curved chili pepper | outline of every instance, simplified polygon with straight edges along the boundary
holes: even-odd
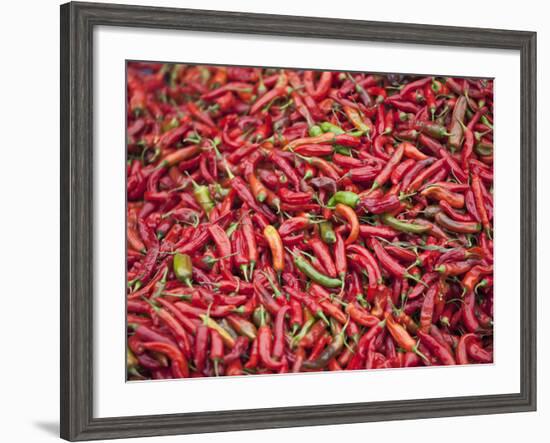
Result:
[[[380,322],[379,318],[369,313],[363,309],[354,302],[350,302],[346,307],[346,311],[355,322],[360,325],[365,326],[370,328],[375,326]]]
[[[360,197],[356,193],[349,191],[339,191],[332,195],[332,196],[327,203],[330,206],[334,206],[338,204],[342,204],[350,207],[355,208],[360,201]]]
[[[418,330],[418,336],[423,344],[436,356],[443,365],[455,365],[456,362],[452,354],[448,351],[446,347],[440,343],[434,338],[425,332]]]
[[[360,226],[359,221],[357,215],[354,210],[350,207],[344,204],[338,203],[335,208],[335,213],[340,216],[344,218],[348,222],[350,229],[348,236],[345,241],[345,244],[348,245],[354,243],[357,239],[359,235],[360,230]]]
[[[187,333],[180,323],[167,310],[158,307],[151,303],[151,307],[154,309],[155,313],[166,325],[174,335],[177,339],[177,343],[183,352],[185,356],[191,356],[191,346],[189,338]]]
[[[447,202],[451,207],[461,209],[464,205],[464,196],[460,194],[451,191],[442,187],[436,185],[432,185],[427,187],[419,193],[426,197],[433,198],[437,200],[442,200]]]
[[[302,367],[306,369],[323,369],[340,353],[344,346],[344,338],[345,336],[343,331],[334,336],[329,346],[314,360],[307,360],[303,363]]]
[[[305,259],[299,255],[294,254],[294,263],[298,269],[302,272],[308,277],[315,282],[327,287],[332,288],[336,288],[341,286],[342,282],[340,279],[332,278],[321,273],[316,269]]]
[[[391,314],[386,314],[385,318],[386,324],[388,331],[392,336],[400,347],[404,349],[409,352],[418,353],[417,345],[416,341],[412,338],[403,326],[396,322],[393,318]]]
[[[440,212],[435,215],[435,220],[437,224],[446,229],[453,232],[464,233],[475,233],[480,232],[481,228],[480,224],[475,222],[461,221],[457,221],[452,219],[448,216]]]
[[[143,343],[143,347],[147,350],[161,353],[166,355],[171,361],[171,366],[174,377],[179,378],[189,378],[189,370],[187,361],[184,355],[175,347],[169,344],[160,342],[146,342],[148,343]]]
[[[380,219],[387,225],[399,231],[420,234],[427,232],[430,230],[429,226],[406,222],[398,219],[394,217],[389,214],[383,214]]]
[[[493,363],[493,356],[492,352],[490,352],[482,348],[478,343],[474,341],[469,341],[471,342],[466,343],[467,352],[470,357],[478,362],[483,363]]]
[[[436,161],[428,167],[419,173],[410,184],[405,189],[409,192],[413,192],[420,188],[424,181],[428,179],[441,170],[442,167],[444,167],[445,159],[441,159]]]
[[[389,194],[376,198],[371,198],[367,197],[361,198],[360,207],[364,207],[370,212],[374,214],[381,214],[385,212],[392,212],[398,209],[403,205],[399,197],[393,194]]]

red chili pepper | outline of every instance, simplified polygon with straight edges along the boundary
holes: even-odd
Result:
[[[277,359],[281,358],[283,354],[285,346],[285,335],[284,331],[285,317],[288,312],[291,308],[289,305],[284,305],[278,312],[275,321],[275,328],[273,350],[273,357]]]
[[[312,249],[317,259],[319,260],[327,274],[331,277],[337,277],[337,271],[333,260],[328,247],[321,239],[317,237],[312,237],[308,242],[308,244]]]
[[[189,378],[189,373],[188,364],[186,359],[184,355],[175,347],[169,344],[160,342],[146,342],[148,343],[143,343],[143,347],[147,350],[161,353],[166,355],[171,361],[171,366],[172,372],[175,378]]]
[[[252,343],[249,358],[245,366],[246,369],[255,369],[257,366],[259,362],[259,354],[258,343],[258,339],[256,338]]]
[[[348,266],[347,265],[347,260],[346,256],[345,243],[340,233],[336,232],[335,234],[336,240],[334,244],[334,261],[336,273],[339,278],[343,281],[347,273]]]
[[[224,230],[217,224],[212,224],[207,227],[216,246],[217,251],[220,262],[224,267],[229,268],[230,266],[230,262],[228,257],[231,255],[232,251],[231,246],[231,242],[228,237]]]
[[[211,330],[210,333],[211,342],[210,351],[210,358],[214,365],[214,372],[217,377],[219,374],[219,363],[222,361],[224,353],[224,343],[220,334],[216,330]]]
[[[453,356],[444,345],[443,345],[434,338],[425,332],[418,330],[418,336],[423,344],[436,356],[443,365],[456,365],[456,362]]]
[[[394,211],[402,207],[402,203],[399,197],[393,194],[388,194],[383,196],[375,198],[365,197],[366,198],[361,198],[359,206],[366,208],[370,212],[374,214],[381,214]]]
[[[184,328],[184,329],[190,333],[195,334],[197,330],[197,326],[192,320],[187,317],[171,302],[164,298],[158,297],[155,301],[172,314],[177,320]]]
[[[156,315],[162,320],[174,335],[176,337],[178,346],[183,352],[186,357],[191,356],[191,346],[189,338],[186,332],[182,326],[167,310],[151,305],[154,310]]]
[[[305,71],[304,80],[304,84],[307,92],[314,100],[319,101],[323,99],[328,93],[332,82],[332,73],[327,71],[322,72],[318,83],[316,87],[314,85],[314,75],[313,71]]]
[[[474,136],[472,131],[468,126],[463,126],[464,138],[463,146],[462,151],[462,167],[465,171],[469,171],[470,168],[469,163],[471,157],[473,153],[474,145]]]
[[[250,114],[254,114],[266,106],[272,101],[287,94],[287,89],[284,87],[276,87],[262,96],[254,103],[250,109]]]
[[[289,304],[291,310],[290,317],[290,324],[292,328],[293,335],[303,324],[303,312],[301,303],[297,300],[291,297]]]
[[[480,220],[484,228],[488,232],[491,228],[491,227],[483,199],[482,188],[483,184],[482,184],[478,174],[474,172],[472,175],[472,189],[476,205],[477,213],[479,214]]]
[[[272,355],[272,334],[271,329],[265,322],[265,313],[262,309],[261,314],[261,325],[258,331],[258,349],[260,360],[265,364],[268,369],[275,370],[281,369],[283,365],[283,361],[276,361]]]
[[[378,240],[371,238],[370,243],[378,259],[383,267],[389,272],[396,277],[403,278],[407,273],[406,269],[402,266],[387,253]]]
[[[462,314],[462,320],[466,329],[470,332],[475,332],[479,330],[479,323],[475,315],[475,295],[473,291],[471,291],[466,293],[464,297],[464,302],[461,310]]]
[[[195,352],[194,356],[196,369],[201,373],[204,369],[207,357],[208,348],[208,344],[209,330],[206,326],[202,325],[197,328],[197,332],[194,345],[195,347]]]
[[[360,325],[365,326],[370,328],[375,326],[380,322],[379,318],[367,312],[355,303],[351,302],[353,303],[349,303],[346,307],[346,311],[355,322]]]
[[[424,298],[420,315],[420,331],[427,333],[430,333],[431,326],[433,321],[435,304],[435,300],[439,285],[434,283],[428,290]]]
[[[493,356],[492,352],[490,352],[482,348],[478,343],[474,341],[469,341],[471,342],[466,343],[467,352],[470,357],[478,362],[483,363],[493,363]]]

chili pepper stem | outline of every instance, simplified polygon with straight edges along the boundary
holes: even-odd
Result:
[[[244,277],[246,282],[249,282],[249,278],[247,274],[248,270],[248,265],[244,264],[240,266],[241,272],[242,273]]]
[[[327,326],[330,326],[330,322],[329,321],[325,315],[324,312],[320,311],[318,311],[317,314],[321,320],[327,324]]]
[[[422,358],[423,360],[428,361],[429,361],[427,357],[418,349],[419,342],[418,341],[416,345],[413,349],[414,353]]]

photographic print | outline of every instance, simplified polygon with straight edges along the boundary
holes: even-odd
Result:
[[[61,312],[60,435],[69,441],[343,424],[536,411],[536,195],[536,32],[511,30],[90,3],[70,3],[61,6],[61,187]],[[494,144],[501,150],[494,162]]]
[[[379,73],[181,64],[129,61],[127,67],[127,380],[140,380],[357,370],[493,363],[493,79]]]

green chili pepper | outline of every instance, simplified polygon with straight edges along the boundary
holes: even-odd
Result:
[[[307,334],[313,325],[316,321],[315,317],[312,316],[304,323],[300,331],[292,340],[292,347],[293,347],[303,339]]]
[[[387,225],[399,231],[404,232],[420,234],[424,233],[430,230],[430,227],[428,226],[405,222],[394,217],[389,214],[383,214],[381,217],[382,221]]]
[[[224,188],[218,183],[216,183],[215,186],[215,196],[220,199],[221,199],[225,198],[228,194],[230,189]]]
[[[143,380],[146,378],[141,374],[138,372],[139,363],[136,357],[132,351],[128,348],[127,351],[127,370],[128,374],[132,376],[135,380]]]
[[[342,155],[351,156],[351,149],[348,147],[343,146],[339,145],[334,145],[333,148],[334,152],[335,152]]]
[[[430,205],[425,208],[424,211],[423,211],[426,218],[433,219],[437,213],[441,212],[442,210],[440,206],[438,205]]]
[[[194,197],[197,202],[208,215],[211,210],[216,206],[211,196],[208,186],[203,185],[199,185],[194,182],[193,183],[194,188],[193,193]]]
[[[342,282],[340,279],[332,278],[321,273],[316,269],[306,260],[298,255],[294,255],[294,262],[298,269],[315,282],[323,286],[331,288],[339,288],[342,286]]]
[[[314,125],[309,128],[309,136],[311,137],[315,137],[320,135],[324,132],[323,131],[318,125]]]
[[[218,320],[219,325],[225,330],[227,331],[230,336],[234,339],[238,338],[238,334],[237,332],[229,323],[226,318],[222,318]]]
[[[308,361],[303,362],[303,368],[308,369],[321,369],[325,368],[334,357],[337,356],[344,346],[344,335],[343,331],[334,336],[332,341],[321,353],[316,360]]]
[[[324,242],[328,244],[332,244],[336,242],[336,238],[334,230],[331,222],[329,221],[324,221],[320,223],[320,232],[321,238]]]
[[[487,156],[493,154],[493,147],[492,145],[481,142],[475,145],[475,152],[479,155],[483,156]]]
[[[320,125],[321,130],[326,133],[328,132],[332,132],[336,135],[340,135],[345,133],[345,131],[341,128],[329,122],[322,122]]]
[[[173,269],[175,274],[178,279],[186,284],[191,287],[192,285],[191,281],[192,275],[192,262],[190,256],[185,254],[178,253],[174,255],[173,262]]]
[[[350,207],[355,208],[358,203],[359,203],[360,199],[359,195],[353,192],[349,191],[337,191],[329,200],[327,204],[329,206],[334,206],[338,203],[340,203]]]
[[[313,176],[313,171],[311,169],[307,169],[303,177],[303,180],[306,181],[312,178]]]
[[[239,223],[238,222],[234,222],[227,228],[226,233],[228,237],[231,237],[234,232],[235,232],[239,225]]]
[[[127,349],[127,365],[128,369],[133,368],[134,368],[139,365],[139,363],[136,357],[132,351],[128,348]]]
[[[166,132],[170,130],[179,126],[179,122],[177,118],[174,117],[174,118],[167,123],[163,125],[163,131]]]
[[[235,341],[229,332],[221,326],[214,320],[207,315],[201,313],[199,316],[205,325],[211,329],[212,329],[219,333],[223,341],[228,347],[233,348],[235,345]]]
[[[482,123],[492,129],[493,129],[493,127],[491,123],[490,123],[488,119],[484,114],[480,119]]]

